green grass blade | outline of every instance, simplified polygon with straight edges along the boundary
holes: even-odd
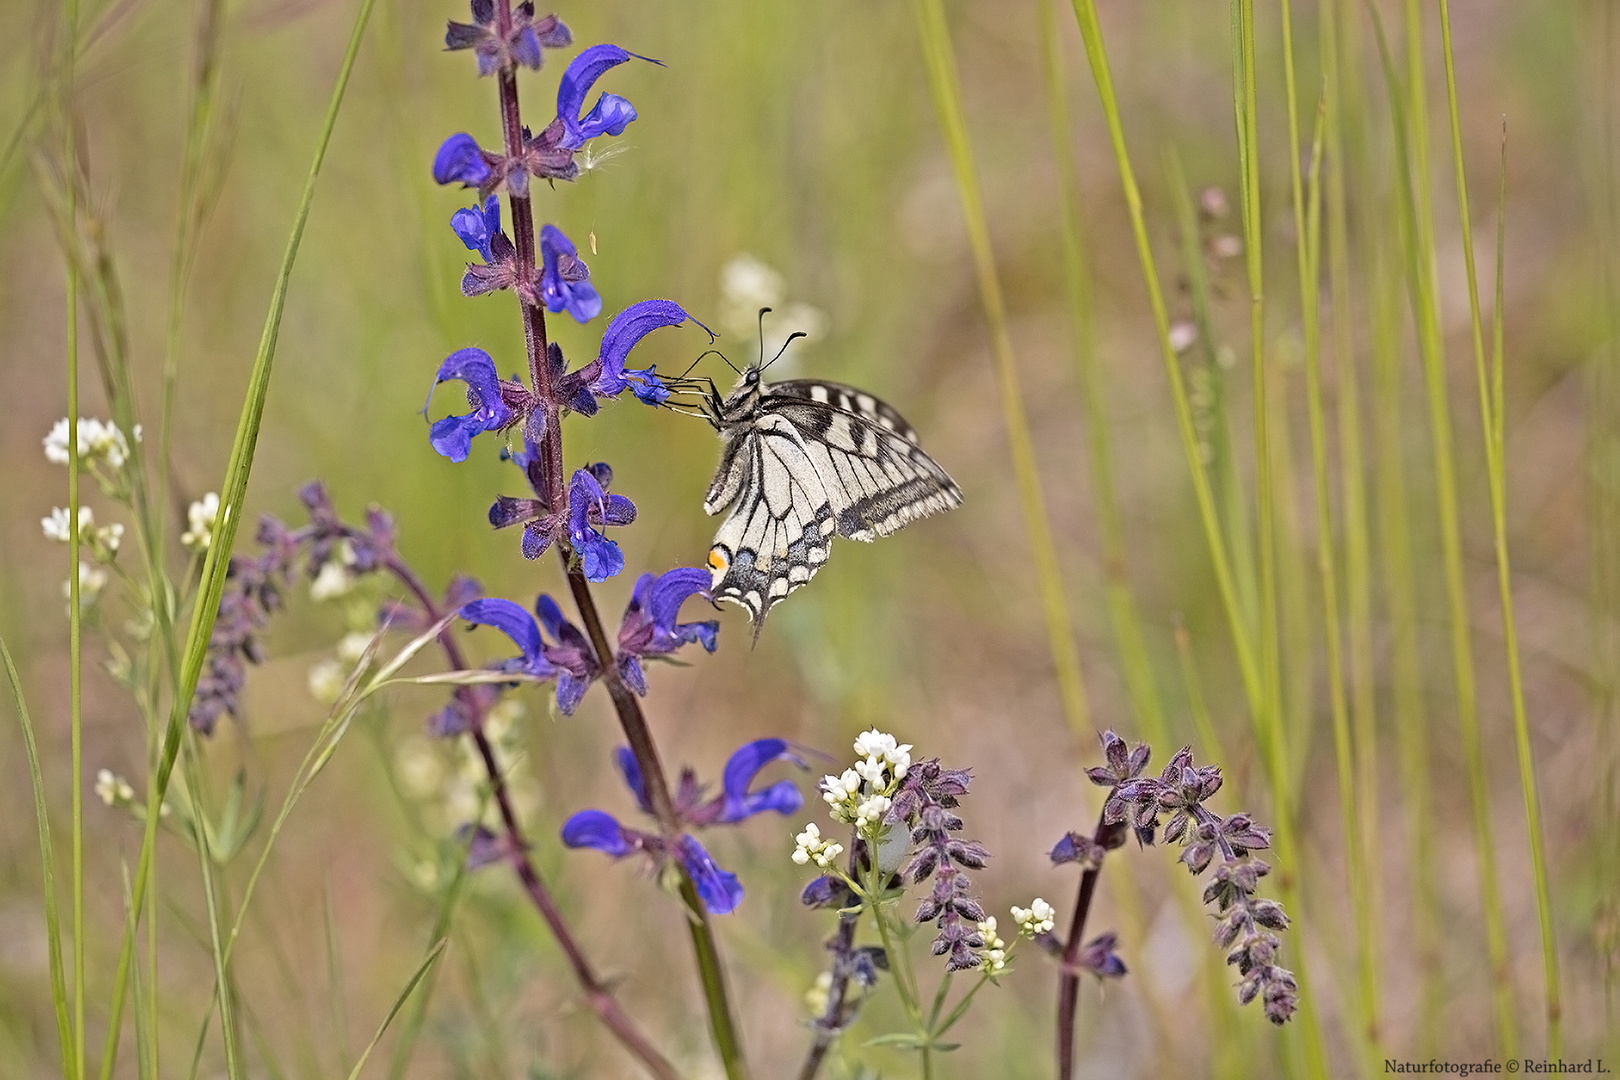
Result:
[[[1429,161],[1421,18],[1417,0],[1408,0],[1406,7],[1407,86],[1400,86],[1380,27],[1377,23],[1395,125],[1396,185],[1403,220],[1404,264],[1418,336],[1420,359],[1428,407],[1437,522],[1439,529],[1459,730],[1468,781],[1498,1043],[1505,1057],[1516,1058],[1518,1041],[1504,920],[1495,863],[1495,836],[1490,823],[1489,788],[1481,743],[1469,608],[1462,557],[1455,470],[1455,451],[1447,394],[1443,337],[1440,318]]]
[[[1093,0],[1072,0],[1108,128],[1168,379],[1180,434],[1217,584],[1228,619],[1238,665],[1251,710],[1258,709],[1261,697],[1261,675],[1250,632],[1245,620],[1216,505],[1214,493],[1204,467],[1183,373],[1170,338],[1168,314],[1150,243],[1140,192],[1131,163],[1102,35]]]
[[[1506,133],[1504,127],[1500,210],[1498,220],[1495,306],[1492,327],[1494,376],[1487,368],[1460,123],[1448,1],[1438,0],[1458,203],[1469,294],[1472,337],[1493,524],[1493,534],[1519,774],[1526,817],[1543,960],[1548,1058],[1560,1058],[1562,1045],[1561,1004],[1556,940],[1553,926],[1543,827],[1525,701],[1515,619],[1510,560],[1506,531],[1506,495],[1501,378],[1503,363],[1502,311],[1506,199]]]
[[[0,638],[0,657],[3,661],[20,723],[30,778],[42,864],[42,880],[47,952],[53,1001],[65,1074],[74,1064],[76,1044],[61,950],[60,918],[55,887],[54,846],[51,838],[49,817],[35,734],[18,672],[4,640]]]
[[[1361,398],[1354,335],[1347,157],[1364,148],[1351,130],[1363,114],[1358,55],[1349,32],[1341,49],[1341,8],[1338,0],[1321,0],[1318,19],[1320,52],[1325,91],[1324,148],[1331,347],[1335,389],[1345,574],[1347,666],[1356,770],[1358,829],[1361,842],[1359,887],[1365,896],[1363,941],[1379,941],[1382,923],[1382,858],[1379,848],[1380,791],[1375,658],[1373,631],[1373,568],[1362,432]],[[1361,1037],[1376,1048],[1382,1039],[1376,994],[1369,999],[1364,988],[1379,985],[1378,953],[1374,950],[1361,954],[1361,978],[1366,1026]],[[1366,175],[1365,162],[1358,159],[1357,177]]]
[[[431,970],[442,954],[448,939],[440,938],[430,949],[400,993],[374,1035],[349,1073],[348,1080],[357,1080],[371,1054],[396,1016],[406,1003],[416,988]]]
[[[243,501],[263,413],[288,286],[316,188],[316,183],[375,0],[362,0],[317,141],[316,148],[275,283],[221,493],[221,506],[194,607],[175,700],[164,735],[160,759],[149,788],[148,806],[160,806],[178,753],[189,707],[201,673],[226,578],[229,556],[240,524]],[[114,978],[113,998],[101,1071],[102,1080],[111,1080],[133,947],[134,925],[127,925]],[[148,814],[133,890],[138,902],[144,895],[154,853],[158,813]]]
[[[1073,154],[1060,40],[1057,33],[1055,0],[1037,0],[1052,152],[1059,178],[1061,248],[1068,294],[1076,371],[1088,430],[1091,483],[1095,498],[1106,600],[1129,702],[1146,741],[1158,747],[1170,742],[1153,667],[1142,635],[1140,613],[1130,582],[1125,535],[1112,457],[1110,427],[1103,397],[1104,378],[1093,333],[1094,315],[1086,250],[1079,216],[1080,190]]]
[[[1322,162],[1328,107],[1325,86],[1311,148],[1309,176],[1302,178],[1292,30],[1291,0],[1282,0],[1281,7],[1291,169],[1291,185],[1302,322],[1317,539],[1317,570],[1322,592],[1322,620],[1328,677],[1327,684],[1347,867],[1347,885],[1356,931],[1358,1033],[1363,1069],[1381,1057],[1376,1041],[1378,988],[1372,916],[1373,899],[1365,866],[1366,844],[1362,838],[1349,703],[1347,699],[1337,554],[1335,550],[1326,419],[1323,390],[1320,316],[1321,262]]]
[[[981,196],[970,141],[962,111],[960,80],[942,0],[914,0],[913,8],[936,110],[953,166],[977,273],[980,296],[989,330],[997,380],[1019,496],[1031,548],[1053,661],[1068,722],[1077,738],[1092,738],[1094,733],[1056,551],[1042,493],[1033,442],[1025,410],[1022,387]]]

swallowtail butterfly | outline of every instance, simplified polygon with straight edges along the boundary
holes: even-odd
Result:
[[[735,602],[748,609],[757,638],[769,609],[812,578],[828,558],[834,536],[867,542],[893,533],[910,522],[961,505],[961,488],[920,446],[913,428],[890,405],[856,388],[816,379],[763,383],[764,363],[747,367],[732,392],[723,398],[709,380],[699,408],[723,440],[721,460],[703,505],[710,516],[728,510],[708,555],[715,597]]]

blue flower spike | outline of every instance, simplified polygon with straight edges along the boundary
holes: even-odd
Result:
[[[562,827],[562,841],[571,848],[592,848],[619,859],[639,851],[649,857],[657,868],[677,863],[689,877],[707,910],[713,914],[728,914],[739,905],[745,892],[736,876],[720,867],[689,830],[672,839],[661,832],[639,830],[625,825],[605,811],[590,809],[573,814]],[[785,760],[803,768],[807,765],[782,739],[768,738],[748,743],[732,755],[725,768],[720,795],[704,800],[702,787],[690,770],[684,771],[672,802],[677,824],[688,830],[710,825],[735,824],[766,810],[790,815],[802,807],[802,797],[791,781],[780,781],[753,793],[749,790],[758,774],[768,765]],[[615,756],[617,766],[642,812],[650,817],[653,812],[639,764],[628,748],[620,747]]]

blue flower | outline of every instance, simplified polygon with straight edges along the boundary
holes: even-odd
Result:
[[[557,99],[557,116],[565,131],[558,144],[563,149],[578,150],[588,140],[602,135],[617,136],[638,115],[628,100],[610,93],[603,93],[588,114],[580,115],[585,99],[594,83],[608,70],[633,58],[648,60],[612,44],[600,44],[584,50],[571,62],[560,80]]]
[[[712,575],[705,569],[680,567],[659,575],[644,572],[637,581],[619,631],[617,661],[621,677],[639,694],[646,695],[646,685],[641,658],[669,655],[688,643],[700,643],[710,653],[717,648],[718,621],[709,621],[680,624],[676,622],[681,607],[688,598],[700,594],[708,599]]]
[[[575,471],[570,485],[568,526],[570,542],[581,563],[587,581],[598,583],[618,574],[624,568],[624,557],[616,543],[608,539],[601,530],[609,526],[624,526],[634,521],[636,513],[635,505],[625,496],[607,494],[606,489],[611,480],[612,470],[604,463],[597,463],[589,468]]]
[[[464,133],[457,133],[446,140],[436,153],[433,168],[433,175],[436,183],[443,185],[458,181],[468,187],[480,188],[490,181],[493,174],[490,156],[485,154],[471,135]]]
[[[501,663],[495,670],[524,674],[543,679],[557,678],[556,698],[559,709],[564,715],[572,715],[590,684],[601,671],[595,655],[583,633],[563,616],[552,597],[540,595],[535,606],[539,621],[518,603],[500,598],[489,598],[472,601],[459,609],[458,616],[471,624],[495,626],[519,647],[520,654]]]
[[[487,76],[504,67],[519,63],[538,70],[542,63],[542,48],[564,48],[572,43],[571,32],[553,13],[535,21],[533,2],[524,2],[511,11],[511,30],[503,40],[496,29],[494,0],[472,0],[471,7],[474,23],[467,24],[449,21],[445,37],[446,48],[450,51],[473,49],[476,54],[480,75]]]
[[[486,263],[494,261],[495,257],[491,247],[497,236],[501,236],[501,215],[499,201],[495,196],[490,196],[481,208],[458,209],[451,218],[452,228],[468,250],[477,251]]]
[[[604,333],[598,358],[568,376],[562,393],[566,397],[615,397],[627,389],[646,404],[657,406],[669,398],[670,390],[658,377],[654,369],[626,369],[625,365],[630,352],[646,335],[659,328],[679,325],[692,317],[678,305],[669,300],[655,299],[638,302],[628,307],[613,317]],[[595,412],[594,407],[589,406],[575,411]],[[701,328],[714,339],[713,333],[692,319]]]
[[[448,416],[433,423],[430,429],[430,444],[439,453],[458,463],[469,457],[471,439],[482,432],[500,430],[514,423],[514,415],[504,399],[501,384],[490,356],[478,348],[464,348],[452,354],[442,363],[435,380],[435,386],[450,379],[466,382],[468,401],[473,410],[465,416]]]
[[[603,810],[589,809],[574,814],[564,824],[561,834],[565,846],[592,848],[618,859],[639,851],[648,855],[657,864],[678,862],[692,882],[707,910],[717,915],[731,912],[740,904],[744,891],[735,875],[722,869],[689,831],[675,838],[628,827]],[[721,793],[707,800],[692,771],[685,770],[673,799],[676,823],[692,829],[713,824],[734,824],[767,810],[789,815],[802,807],[802,797],[792,781],[782,780],[757,792],[748,790],[760,771],[776,761],[789,761],[803,768],[806,764],[781,739],[769,738],[749,742],[732,755],[724,770]],[[622,747],[616,751],[616,763],[642,812],[653,814],[641,770],[632,752]]]
[[[578,258],[575,246],[562,231],[549,223],[541,228],[540,247],[542,262],[540,297],[546,308],[555,314],[566,310],[578,323],[585,324],[602,310],[602,299],[589,280],[589,268]]]
[[[468,249],[479,253],[484,261],[482,265],[468,263],[460,286],[465,296],[472,297],[515,286],[519,283],[515,247],[501,229],[501,215],[498,197],[491,195],[485,201],[482,209],[466,208],[456,211],[451,218],[452,229]]]

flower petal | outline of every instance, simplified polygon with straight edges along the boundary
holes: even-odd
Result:
[[[562,231],[547,223],[541,228],[540,247],[542,259],[541,297],[547,309],[555,313],[566,311],[582,325],[600,313],[602,306],[600,295],[590,282],[588,266],[577,257],[577,249]]]
[[[615,752],[615,761],[627,785],[635,796],[639,807],[649,815],[654,813],[648,797],[643,776],[633,753],[628,747],[618,747]]]
[[[561,831],[561,838],[565,845],[571,848],[591,848],[617,858],[630,854],[634,849],[634,845],[626,835],[626,831],[612,815],[600,810],[588,809],[576,813],[565,822]]]
[[[500,227],[500,210],[498,198],[491,194],[482,210],[478,208],[465,208],[457,210],[453,215],[451,221],[452,228],[468,250],[479,252],[487,264],[494,259],[491,244]]]
[[[542,654],[543,644],[540,631],[533,616],[519,604],[502,598],[485,598],[472,601],[462,606],[458,613],[460,618],[470,623],[495,627],[511,639],[518,647],[529,664],[541,664],[550,667]]]
[[[558,84],[557,113],[565,127],[565,133],[559,145],[567,149],[578,149],[587,140],[601,134],[617,135],[636,115],[629,102],[615,95],[603,94],[588,116],[581,117],[585,99],[595,82],[610,69],[636,57],[620,47],[609,44],[600,44],[582,51],[569,65]]]
[[[603,369],[591,386],[596,393],[606,396],[616,396],[630,384],[626,378],[625,363],[633,347],[646,335],[659,328],[678,325],[691,317],[678,305],[669,300],[653,299],[632,304],[614,316],[604,333],[600,354]]]
[[[490,170],[475,139],[467,133],[457,133],[446,140],[437,151],[433,166],[433,175],[436,182],[441,185],[457,182],[469,187],[479,187],[490,177]]]
[[[758,793],[750,794],[748,789],[759,772],[768,765],[781,760],[791,761],[803,767],[804,762],[789,749],[786,741],[778,738],[766,738],[745,744],[729,758],[722,775],[723,810],[717,820],[721,823],[735,823],[764,810],[776,810],[781,813],[792,813],[802,805],[802,797],[791,782],[784,781]]]
[[[624,555],[616,543],[593,531],[579,548],[581,567],[588,582],[599,583],[619,574],[625,566]]]
[[[710,855],[695,838],[688,834],[682,836],[679,842],[679,860],[692,880],[698,894],[711,914],[724,914],[732,912],[742,900],[743,889],[735,875],[718,867]]]
[[[677,567],[665,572],[651,586],[644,602],[655,626],[666,632],[672,632],[681,607],[687,599],[697,594],[708,594],[713,576],[708,570],[694,567]]]
[[[459,380],[467,383],[469,404],[473,405],[473,411],[464,417],[448,417],[435,423],[430,431],[430,443],[436,451],[456,462],[464,461],[469,454],[471,438],[484,431],[498,430],[511,422],[511,411],[502,399],[499,381],[492,359],[480,348],[464,348],[450,355],[441,365],[436,376],[435,387],[444,381]]]

